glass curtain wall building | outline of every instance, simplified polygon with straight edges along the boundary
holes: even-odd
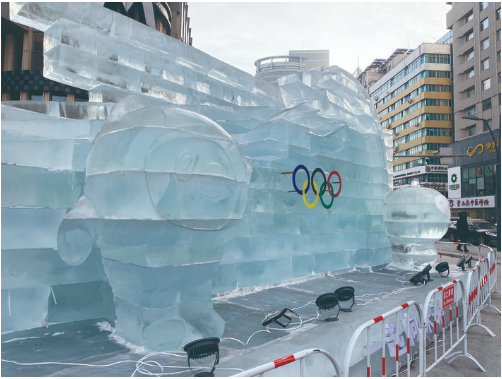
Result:
[[[391,67],[379,69],[387,73],[367,88],[375,105],[382,127],[392,131],[394,155],[393,165],[394,173],[394,188],[410,185],[413,179],[419,179],[422,186],[433,188],[444,194],[447,190],[447,165],[440,165],[440,159],[426,156],[437,154],[441,147],[445,147],[453,142],[452,121],[451,45],[445,44],[424,43],[412,51],[399,51],[401,59]]]

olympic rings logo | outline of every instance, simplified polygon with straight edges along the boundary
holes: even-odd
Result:
[[[322,204],[326,209],[330,209],[333,204],[334,198],[338,197],[342,188],[342,181],[340,175],[337,171],[332,171],[326,181],[326,175],[321,168],[316,168],[312,173],[311,177],[308,170],[305,165],[298,165],[293,172],[292,181],[295,192],[302,196],[305,205],[309,208],[314,208],[320,199]],[[296,184],[296,176],[299,170],[304,170],[307,175],[307,180],[305,181],[301,191]],[[332,184],[330,182],[332,175],[337,175],[339,182],[339,188],[335,194]],[[316,196],[315,200],[311,203],[308,202],[305,195],[309,190],[311,185],[313,191]],[[323,182],[319,188],[317,184],[314,180],[315,175],[319,173],[323,178]],[[325,203],[322,197],[325,193],[327,189],[331,197],[331,202],[328,204]]]

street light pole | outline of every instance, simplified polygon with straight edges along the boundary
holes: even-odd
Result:
[[[501,249],[501,236],[500,232],[501,212],[501,193],[500,189],[501,181],[501,148],[497,141],[491,128],[487,120],[478,117],[473,115],[468,115],[461,118],[478,121],[482,120],[490,132],[494,143],[495,143],[496,155],[496,162],[495,166],[496,172],[496,183],[495,187],[497,194],[497,250],[500,251]],[[500,128],[499,130],[499,140],[500,138]]]

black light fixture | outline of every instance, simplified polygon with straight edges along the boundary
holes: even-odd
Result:
[[[444,277],[448,277],[449,275],[449,264],[446,262],[442,262],[435,266],[436,271],[439,272],[441,277],[443,277],[441,274],[446,271],[448,271],[447,275]]]
[[[456,266],[460,268],[461,268],[462,271],[465,271],[465,257],[463,257],[457,262]]]
[[[281,310],[266,316],[262,322],[262,326],[266,326],[274,322],[281,326],[281,327],[286,328],[289,324],[291,320],[291,317],[287,316],[285,313],[290,312],[299,317],[295,312],[287,308],[285,308]],[[288,321],[283,321],[283,320],[287,320]]]
[[[338,315],[340,311],[340,308],[337,295],[333,293],[327,293],[320,295],[316,300],[316,304],[320,313],[334,309],[336,307],[338,307],[338,311],[336,315],[333,317],[325,318],[325,321],[329,322],[332,321],[337,321],[338,319]]]
[[[433,281],[430,277],[430,271],[432,267],[429,263],[427,266],[418,273],[413,276],[409,281],[413,284],[415,285],[420,284],[425,284],[429,281]]]
[[[469,265],[470,268],[472,268],[472,255],[470,255],[465,259],[465,263]]]
[[[194,376],[199,377],[203,376],[206,377],[214,377],[215,366],[219,363],[219,345],[220,339],[216,337],[209,337],[193,341],[184,346],[184,350],[187,354],[188,360],[188,366],[193,373],[193,371],[190,365],[190,361],[193,360],[199,361],[210,356],[215,355],[215,359],[210,372],[205,371],[203,372],[194,373]]]
[[[351,286],[345,286],[339,288],[334,292],[337,297],[339,302],[346,301],[350,301],[352,298],[352,303],[349,308],[342,308],[339,303],[339,305],[340,311],[347,312],[351,312],[352,310],[351,309],[355,303],[355,295],[354,297],[355,289]]]

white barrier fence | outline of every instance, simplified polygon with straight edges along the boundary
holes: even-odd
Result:
[[[281,358],[257,367],[240,373],[233,376],[240,377],[252,377],[257,375],[262,376],[263,373],[267,372],[299,360],[300,366],[300,377],[304,377],[304,359],[309,356],[315,354],[321,354],[325,356],[329,359],[333,366],[335,371],[335,376],[339,377],[341,374],[341,370],[338,364],[331,354],[321,349],[307,349],[297,353]]]
[[[386,376],[386,341],[390,357],[394,356],[396,373],[397,377],[399,373],[400,357],[404,352],[406,355],[406,363],[408,370],[408,377],[410,374],[410,366],[412,357],[411,348],[411,344],[415,345],[415,337],[418,336],[419,347],[418,352],[420,355],[424,352],[422,345],[423,340],[419,329],[422,319],[422,310],[417,302],[409,301],[361,325],[354,333],[350,341],[344,361],[343,376],[349,376],[352,355],[357,341],[362,333],[366,331],[366,359],[367,377],[371,376],[372,372],[371,361],[372,350],[379,350],[371,347],[371,328],[375,325],[381,323],[381,340],[372,345],[380,348],[382,357],[380,371],[382,376]],[[410,306],[415,309],[417,318],[412,316]],[[400,331],[399,328],[400,324],[407,325]],[[403,332],[405,333],[405,339],[400,338]],[[404,315],[404,309],[408,309],[408,313]],[[393,323],[386,323],[387,320],[395,322]],[[376,337],[373,333],[373,339]]]
[[[421,368],[421,372],[424,376],[441,361],[445,359],[449,363],[459,357],[466,357],[474,361],[481,370],[485,372],[484,368],[480,365],[474,357],[467,352],[467,320],[466,293],[463,283],[457,280],[453,280],[445,285],[438,287],[430,292],[427,296],[423,306],[424,314],[423,345],[425,350],[427,337],[427,331],[433,332],[433,336],[434,362],[428,366],[425,351],[422,353]],[[462,343],[462,352],[452,353],[455,348]],[[438,345],[438,335],[442,335],[442,350]],[[463,314],[459,317],[459,304]],[[449,339],[449,349],[446,349]]]

